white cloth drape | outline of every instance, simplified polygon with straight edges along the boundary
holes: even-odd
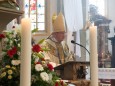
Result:
[[[72,31],[76,31],[77,35],[76,33],[76,39],[75,39],[77,43],[80,43],[80,35],[79,30],[83,28],[83,22],[82,7],[82,1],[80,0],[63,0],[64,6],[64,10],[65,18],[67,26],[68,32],[70,31],[74,32]],[[76,47],[76,52],[77,56],[81,57],[81,51],[79,46],[77,44]]]

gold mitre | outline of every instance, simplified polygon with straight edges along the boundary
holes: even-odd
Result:
[[[57,16],[58,17],[54,16],[52,18],[53,22],[52,20],[53,28],[53,32],[65,32],[65,22],[64,17],[62,13],[58,13],[60,14]]]

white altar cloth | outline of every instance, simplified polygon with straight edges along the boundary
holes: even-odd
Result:
[[[115,68],[98,68],[98,78],[101,79],[115,79]]]

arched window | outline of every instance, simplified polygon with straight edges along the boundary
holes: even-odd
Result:
[[[46,30],[45,25],[46,22],[44,21],[46,21],[45,18],[46,20],[45,15],[46,17],[45,12],[45,8],[46,4],[45,0],[24,0],[24,13],[25,11],[24,16],[26,17],[30,17],[32,24],[31,22],[32,28],[32,29],[37,28],[40,30],[38,31],[45,31]]]

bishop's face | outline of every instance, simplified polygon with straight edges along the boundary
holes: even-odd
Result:
[[[55,39],[59,42],[63,41],[65,37],[65,32],[55,32],[54,35]]]

